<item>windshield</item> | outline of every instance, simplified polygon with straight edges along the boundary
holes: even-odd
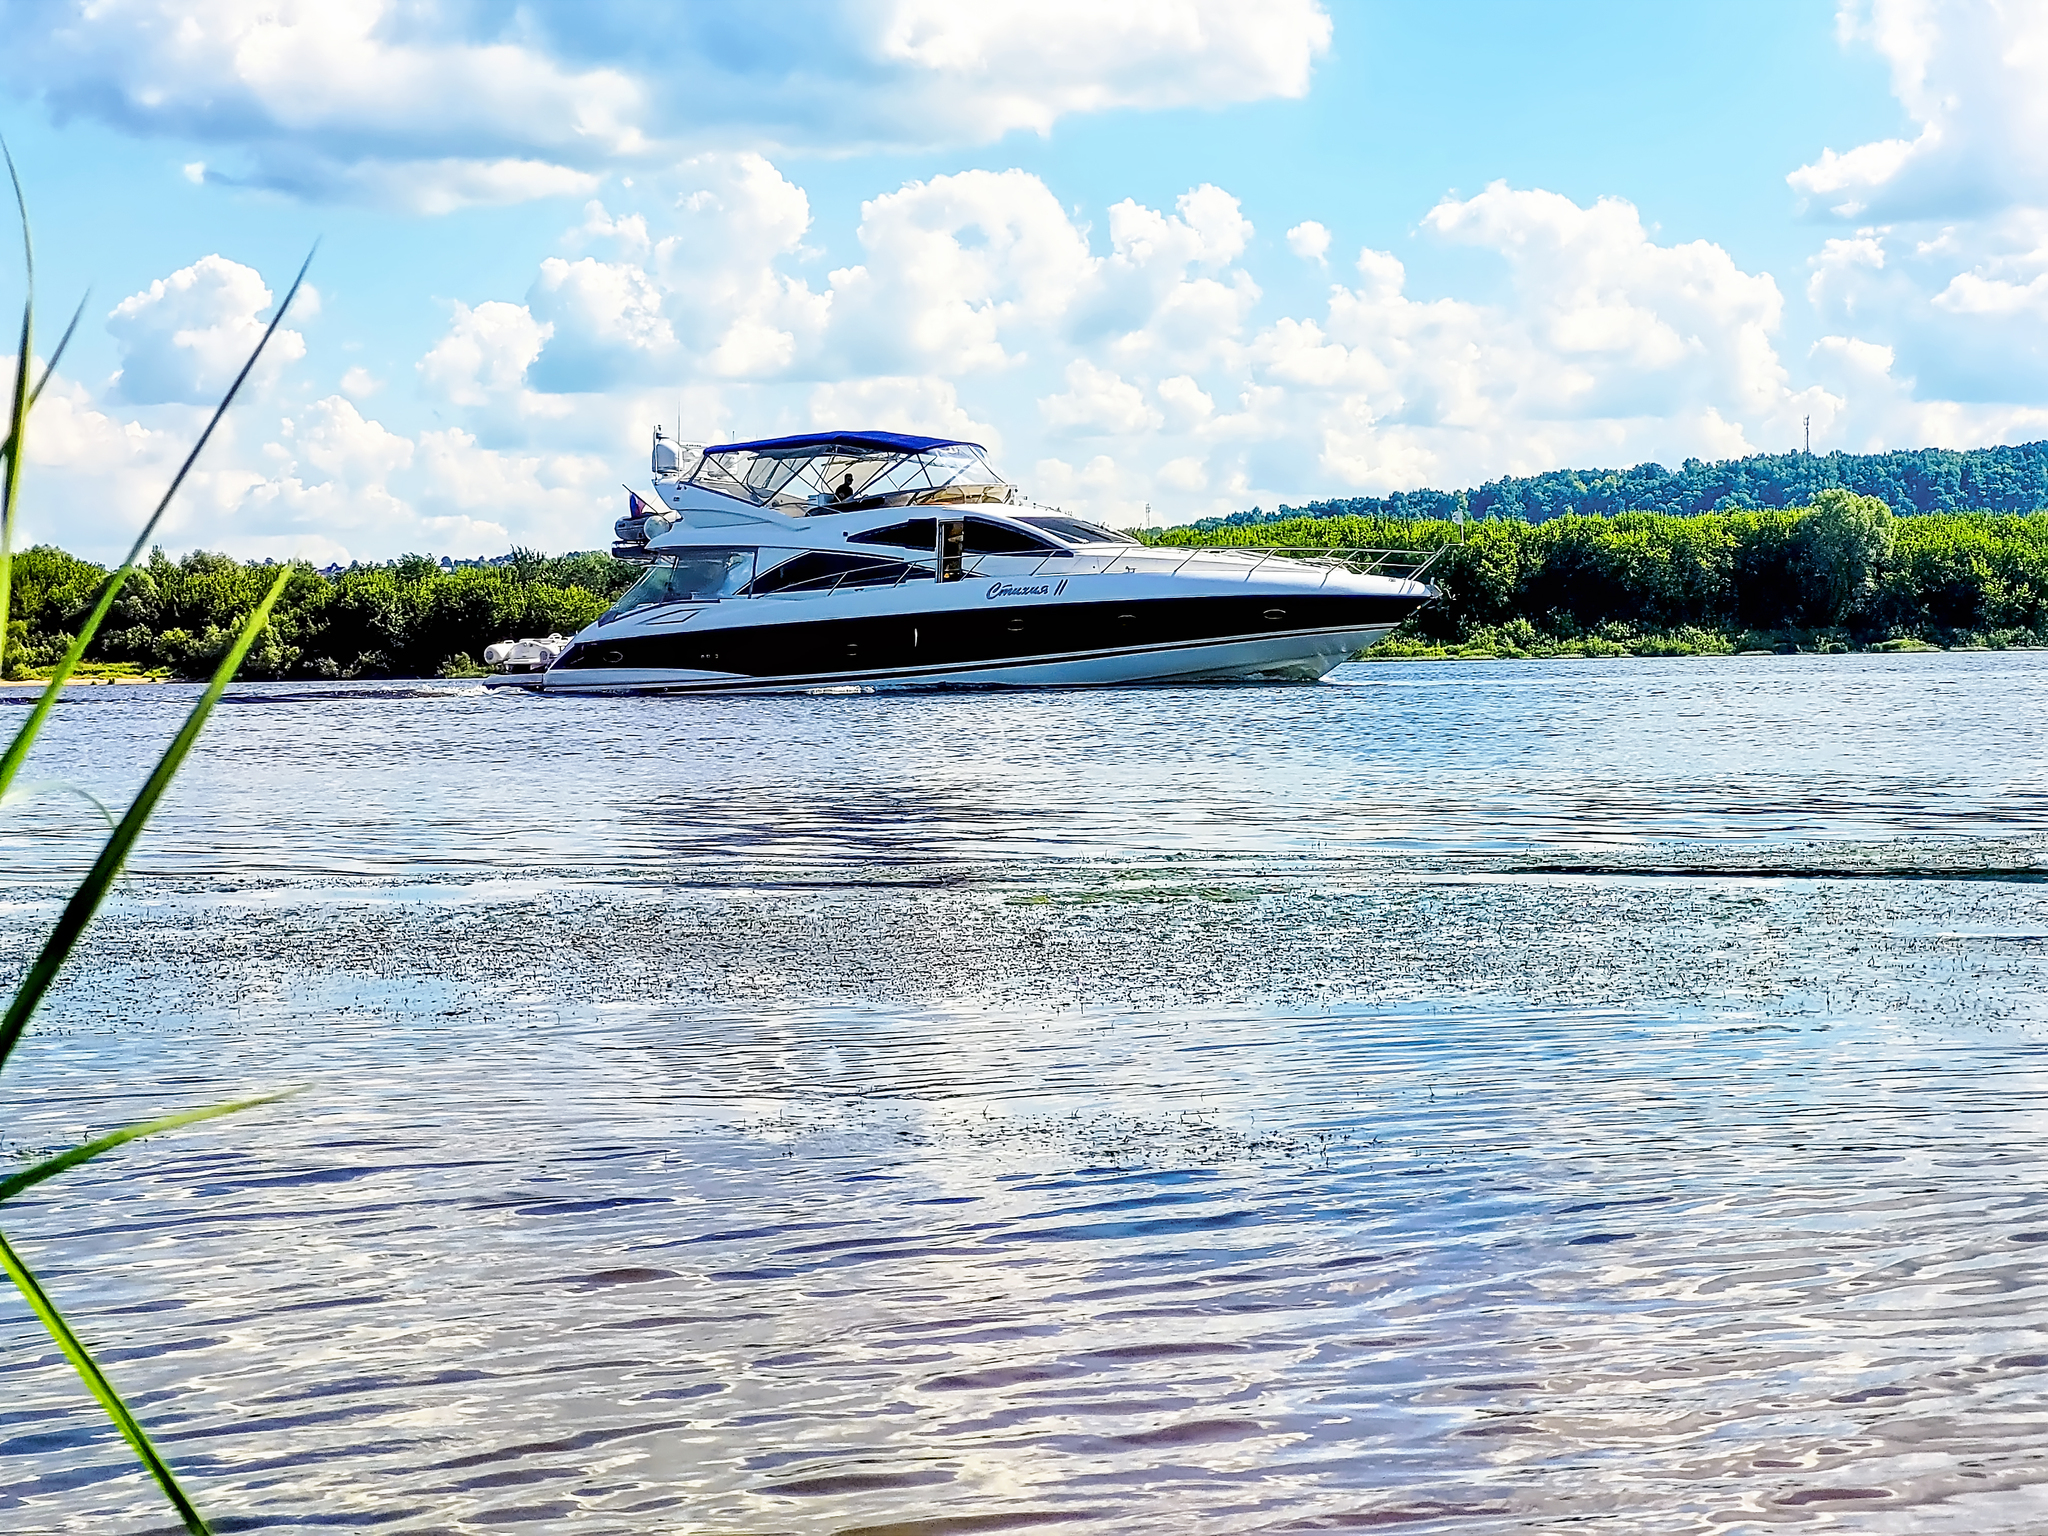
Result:
[[[1141,542],[1127,535],[1078,519],[1061,516],[1026,516],[1018,520],[1046,531],[1063,540],[1074,543],[1099,543],[1136,544]]]
[[[599,622],[608,622],[638,608],[661,603],[713,600],[737,594],[753,577],[756,553],[752,548],[695,548],[659,557],[653,566],[609,609]]]
[[[732,451],[705,455],[689,480],[705,488],[798,515],[915,504],[962,502],[1006,502],[1012,490],[991,468],[978,448],[956,443],[915,453],[838,447],[761,451]]]

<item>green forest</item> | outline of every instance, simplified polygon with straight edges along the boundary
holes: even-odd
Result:
[[[1443,549],[1427,578],[1441,589],[1441,598],[1415,614],[1383,649],[1385,655],[1691,654],[1761,649],[1833,651],[1971,646],[2002,648],[2048,644],[2048,513],[1958,512],[1899,517],[1879,498],[1829,488],[1804,507],[1675,515],[1653,513],[1569,514],[1535,522],[1499,518],[1467,523],[1462,532],[1454,521],[1347,515],[1173,531],[1152,538],[1160,544]]]
[[[503,563],[447,567],[422,554],[327,575],[300,565],[240,675],[261,678],[375,678],[477,675],[484,646],[509,637],[572,633],[598,617],[639,572],[602,553],[550,557],[519,551]],[[209,673],[278,572],[275,563],[247,563],[204,551],[173,560],[159,550],[132,574],[89,652],[85,675],[156,674],[195,678]],[[6,660],[9,677],[31,676],[57,661],[95,599],[107,570],[45,545],[15,555]]]
[[[2048,645],[2048,513],[1949,512],[1898,517],[1883,500],[1832,488],[1799,507],[1693,513],[1571,513],[1536,522],[1500,517],[1467,522],[1353,514],[1183,529],[1148,536],[1153,544],[1443,550],[1428,577],[1443,593],[1374,654],[1387,656],[1670,655],[1763,649],[1828,651]],[[637,572],[601,553],[546,557],[522,551],[502,563],[448,567],[419,554],[326,575],[300,566],[243,675],[261,678],[379,678],[477,675],[484,646],[513,636],[571,633],[595,619]],[[210,670],[277,570],[202,552],[174,560],[159,551],[130,580],[89,655],[91,673],[196,677]],[[16,555],[6,658],[10,676],[31,676],[56,660],[96,595],[106,570],[44,546]]]

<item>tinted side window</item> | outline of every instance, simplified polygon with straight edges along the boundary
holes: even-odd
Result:
[[[918,549],[924,551],[933,550],[935,542],[935,524],[932,518],[916,518],[846,536],[849,543]]]
[[[1032,516],[1022,520],[1064,538],[1086,543],[1091,542],[1125,544],[1138,544],[1138,540],[1095,524],[1072,518]]]
[[[969,554],[1067,554],[1066,550],[1051,542],[1012,526],[968,517],[965,529],[965,551]]]
[[[930,577],[930,571],[916,568],[903,561],[879,556],[814,552],[796,556],[756,578],[748,590],[751,595],[810,590],[822,591],[857,586],[889,585],[919,576]]]

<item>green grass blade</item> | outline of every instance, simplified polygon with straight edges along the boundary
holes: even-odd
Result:
[[[51,677],[4,753],[0,755],[0,797],[4,795],[21,767],[59,693],[81,659],[196,460],[266,348],[303,283],[315,252],[309,252],[282,303],[152,514],[139,533],[122,565],[109,576],[90,615],[52,672]],[[0,1064],[11,1046],[10,1038],[0,1046]]]
[[[128,1142],[275,1102],[292,1096],[297,1090],[288,1091],[181,1112],[124,1128],[62,1152],[0,1181],[0,1203],[33,1186]]]
[[[0,808],[32,799],[40,793],[75,795],[93,807],[111,832],[116,824],[114,817],[103,802],[82,788],[59,780],[19,782],[0,798]]]
[[[24,415],[31,411],[50,381],[82,318],[89,294],[80,302],[44,369],[29,394]],[[15,435],[11,428],[8,436],[0,442],[0,459],[11,456]]]
[[[12,541],[20,486],[24,425],[28,408],[29,376],[33,350],[34,267],[33,247],[24,195],[10,150],[0,141],[19,210],[25,254],[25,294],[16,377],[12,394],[4,469],[0,471],[0,675],[4,675],[8,614],[10,610]]]
[[[210,1528],[126,1404],[4,1235],[0,1235],[0,1262],[31,1308],[176,1508],[188,1531],[196,1536],[210,1536]]]
[[[249,616],[209,684],[60,915],[55,928],[21,982],[0,1024],[0,1070],[4,1066],[33,1013],[118,875],[142,829],[184,761],[224,689],[232,681],[292,575],[293,567],[283,567],[262,601]]]

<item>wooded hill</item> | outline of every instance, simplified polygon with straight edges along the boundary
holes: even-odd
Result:
[[[1810,505],[1820,491],[1835,488],[1877,498],[1896,514],[1966,511],[2029,512],[2048,508],[2048,441],[2021,445],[1964,450],[1922,449],[1863,455],[1791,453],[1712,462],[1689,459],[1675,472],[1653,462],[1622,470],[1559,470],[1531,477],[1505,477],[1468,491],[1421,490],[1388,496],[1329,499],[1270,512],[1257,508],[1191,524],[1198,532],[1307,517],[1357,516],[1411,520],[1454,519],[1462,501],[1468,519],[1507,518],[1539,523],[1560,516],[1647,512],[1677,516]]]

